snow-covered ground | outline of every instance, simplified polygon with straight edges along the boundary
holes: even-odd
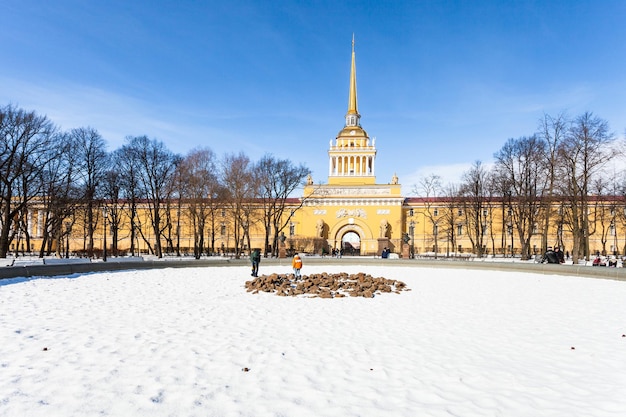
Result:
[[[305,265],[303,275],[319,272],[359,272],[404,281],[412,291],[379,295],[372,299],[347,297],[332,299],[279,297],[272,294],[247,294],[243,283],[251,278],[248,267],[221,267],[148,270],[91,274],[68,277],[0,280],[0,416],[482,416],[626,416],[626,282],[511,272],[406,267]],[[261,264],[261,273],[288,272],[291,268]]]

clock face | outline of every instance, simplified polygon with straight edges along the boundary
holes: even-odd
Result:
[[[355,133],[355,130],[354,130],[350,131],[351,136],[352,135],[355,135],[356,131]]]

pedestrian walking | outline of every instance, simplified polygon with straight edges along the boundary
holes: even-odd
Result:
[[[252,271],[251,276],[256,277],[258,277],[258,271],[261,258],[260,251],[260,249],[256,248],[251,252],[250,258],[252,266]]]

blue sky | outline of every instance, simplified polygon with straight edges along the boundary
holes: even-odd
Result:
[[[626,1],[310,1],[178,1],[1,0],[0,5],[0,105],[12,104],[47,115],[64,130],[86,125],[98,129],[112,150],[120,146],[127,135],[146,135],[163,141],[172,151],[183,154],[195,147],[209,147],[219,155],[242,151],[255,160],[267,152],[311,167],[315,182],[327,182],[329,143],[343,126],[347,106],[351,40],[355,34],[359,109],[362,126],[375,139],[378,152],[376,164],[377,183],[388,183],[395,171],[407,195],[420,176],[436,172],[447,181],[459,181],[461,173],[477,160],[489,163],[508,138],[533,134],[543,113],[555,115],[563,110],[573,117],[587,110],[608,121],[617,137],[623,137],[626,127]]]

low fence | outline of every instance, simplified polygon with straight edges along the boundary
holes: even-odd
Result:
[[[355,265],[363,267],[365,273],[368,266],[403,267],[438,268],[467,270],[474,269],[534,273],[549,275],[560,275],[610,279],[626,281],[626,268],[602,267],[593,267],[586,265],[560,264],[540,264],[531,262],[495,262],[481,261],[482,257],[472,260],[468,259],[464,262],[458,262],[459,258],[419,259],[386,259],[360,256],[339,258],[314,256],[304,258],[305,265]],[[113,258],[105,262],[67,262],[30,264],[0,267],[0,279],[24,277],[51,276],[58,276],[98,272],[166,268],[213,267],[246,266],[250,264],[248,258],[234,259],[223,257],[204,259],[174,258],[170,260],[166,259],[120,258]],[[263,258],[261,262],[262,268],[274,265],[288,266],[292,264],[290,258]]]

